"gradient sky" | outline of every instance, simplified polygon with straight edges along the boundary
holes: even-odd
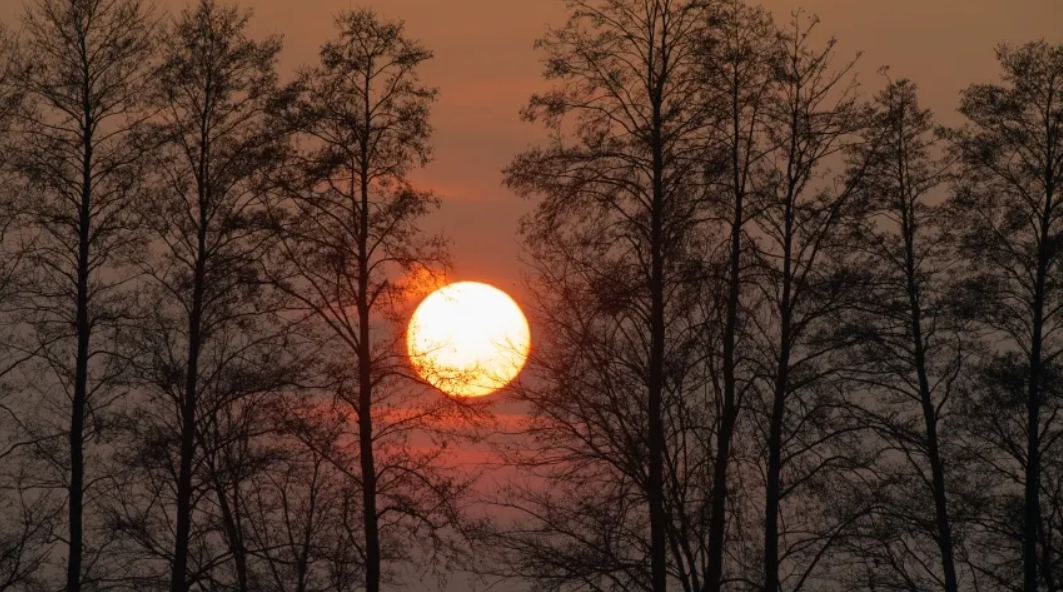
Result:
[[[501,188],[501,170],[512,156],[543,136],[540,127],[519,121],[518,112],[532,91],[543,88],[539,58],[532,46],[548,25],[564,22],[565,10],[562,0],[244,0],[241,4],[254,10],[253,34],[282,33],[286,42],[280,65],[285,77],[298,65],[314,62],[320,42],[333,36],[332,15],[350,7],[371,6],[387,17],[405,20],[409,36],[419,39],[436,54],[423,70],[423,80],[441,90],[434,113],[436,160],[415,178],[444,196],[444,206],[429,220],[432,229],[442,229],[452,238],[456,280],[484,280],[512,293],[518,301],[522,300],[516,231],[519,217],[532,206]],[[911,77],[920,87],[924,105],[932,109],[943,124],[959,122],[955,110],[959,91],[969,83],[995,80],[997,73],[992,50],[998,41],[1021,42],[1042,38],[1063,43],[1063,0],[766,0],[765,4],[782,20],[799,6],[821,17],[821,31],[838,36],[840,57],[862,50],[859,72],[868,92],[878,91],[883,81],[875,72],[887,63],[892,77]],[[15,24],[23,4],[18,0],[0,0],[0,21]],[[185,5],[185,0],[155,0],[161,8],[173,10]]]
[[[442,91],[433,113],[436,160],[415,178],[423,185],[434,189],[444,197],[444,206],[429,219],[429,228],[444,231],[452,240],[456,267],[454,280],[482,280],[509,292],[519,302],[523,301],[517,230],[519,217],[533,205],[517,198],[500,186],[501,170],[515,154],[542,138],[542,128],[519,121],[518,112],[533,91],[545,88],[533,42],[548,26],[563,23],[565,12],[563,0],[244,0],[241,4],[254,10],[253,34],[283,33],[286,45],[281,58],[282,76],[287,77],[297,65],[314,63],[319,45],[334,34],[332,19],[339,10],[370,5],[386,17],[406,20],[408,34],[436,53],[421,73],[425,82]],[[1020,43],[1042,38],[1055,43],[1063,42],[1063,0],[767,0],[763,3],[781,20],[800,7],[821,17],[821,32],[836,34],[840,59],[864,51],[858,70],[868,94],[878,91],[885,81],[875,73],[881,66],[889,64],[892,78],[909,77],[920,86],[923,105],[932,109],[941,124],[956,124],[958,92],[970,83],[994,81],[998,74],[992,50],[998,42]],[[0,0],[0,21],[14,26],[24,4],[20,0]],[[174,10],[185,5],[185,0],[155,0],[161,9]],[[450,589],[463,589],[460,578]]]

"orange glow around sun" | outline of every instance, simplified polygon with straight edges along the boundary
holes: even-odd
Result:
[[[414,312],[407,331],[407,349],[412,363],[422,378],[445,393],[455,396],[475,397],[490,394],[505,386],[516,377],[525,363],[530,347],[530,333],[527,321],[519,306],[505,293],[491,286],[475,282],[459,282],[443,287],[429,295]]]

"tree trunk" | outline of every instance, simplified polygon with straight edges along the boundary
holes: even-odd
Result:
[[[91,326],[88,318],[91,226],[93,138],[92,106],[89,102],[88,74],[86,65],[83,94],[84,131],[82,136],[83,152],[78,246],[76,310],[77,349],[76,353],[74,391],[69,439],[71,467],[68,514],[69,524],[69,547],[67,571],[67,592],[80,592],[83,542],[84,464],[84,422],[88,401],[88,368]]]
[[[914,211],[908,208],[904,213],[904,230],[907,288],[911,318],[911,332],[913,341],[915,362],[927,440],[928,452],[932,475],[932,483],[938,544],[945,581],[945,592],[958,592],[958,587],[950,522],[948,514],[943,464],[938,441],[936,409],[931,396],[921,322],[921,309],[916,278],[914,245],[915,231]],[[906,192],[902,185],[902,196]]]
[[[1037,537],[1041,518],[1039,494],[1040,472],[1040,441],[1039,424],[1044,314],[1047,271],[1051,255],[1049,250],[1051,214],[1054,206],[1053,201],[1052,180],[1048,179],[1045,205],[1040,223],[1040,235],[1034,292],[1031,352],[1029,356],[1029,374],[1027,400],[1027,455],[1025,469],[1025,481],[1022,540],[1023,574],[1023,592],[1038,592],[1038,566]]]
[[[366,557],[365,592],[379,592],[381,571],[381,562],[377,512],[376,505],[376,479],[373,444],[372,399],[372,386],[370,369],[369,322],[368,297],[363,291],[359,297],[359,346],[358,350],[359,372],[358,380],[359,384],[358,411],[360,461],[363,487],[363,504]],[[359,284],[364,290],[367,284],[366,275],[364,270],[360,273]],[[367,216],[363,210],[363,219]]]
[[[247,553],[237,516],[238,509],[234,509],[229,502],[225,488],[219,479],[215,479],[214,485],[222,516],[222,525],[228,538],[229,549],[233,556],[235,570],[237,577],[237,592],[249,592],[249,571],[247,561]],[[234,501],[238,504],[239,490],[239,482],[234,480],[232,487],[234,494]]]
[[[359,326],[358,359],[358,378],[359,390],[358,405],[359,445],[363,490],[363,503],[366,561],[365,592],[380,592],[381,563],[377,507],[377,477],[375,471],[372,412],[372,352],[370,344],[369,276],[370,266],[368,249],[369,233],[369,163],[371,107],[370,94],[372,65],[366,69],[364,120],[366,127],[361,139],[360,194],[361,207],[358,223],[358,293],[357,298]]]
[[[794,214],[792,204],[793,187],[791,182],[784,215],[783,276],[782,296],[779,305],[780,324],[779,349],[769,428],[767,482],[766,486],[764,562],[765,592],[777,592],[780,586],[779,569],[779,528],[778,524],[781,500],[782,440],[788,390],[789,367],[792,337],[793,285],[792,255]],[[796,117],[793,122],[793,131],[797,132]]]
[[[765,592],[776,592],[780,589],[779,568],[779,517],[781,498],[781,472],[782,464],[781,455],[783,424],[785,418],[786,396],[788,385],[789,355],[789,332],[788,322],[784,322],[783,347],[779,359],[779,366],[774,388],[772,409],[769,428],[769,453],[766,492],[764,559]],[[784,294],[789,292],[789,282],[785,283]]]
[[[736,374],[736,340],[740,292],[741,256],[741,237],[742,233],[744,197],[740,148],[741,134],[739,85],[736,80],[731,94],[733,114],[731,134],[734,144],[731,148],[732,187],[734,192],[734,216],[731,222],[730,247],[728,266],[728,291],[723,339],[723,402],[717,435],[716,450],[711,498],[708,550],[708,567],[705,582],[706,592],[720,592],[722,586],[723,564],[723,545],[726,531],[727,477],[732,440],[738,413]]]
[[[171,583],[171,592],[185,592],[187,587],[186,577],[192,513],[191,509],[192,487],[192,468],[195,449],[195,428],[197,405],[198,369],[202,337],[202,313],[204,292],[206,233],[208,221],[207,215],[206,188],[203,178],[203,169],[207,156],[205,147],[201,155],[200,177],[198,190],[200,198],[199,211],[199,226],[197,234],[197,256],[194,273],[191,314],[189,320],[188,355],[186,371],[184,399],[181,407],[180,462],[177,498],[176,533]]]
[[[661,89],[665,81],[654,81],[651,75],[651,83],[657,87],[653,107],[652,151],[653,155],[653,178],[651,218],[651,276],[650,281],[651,303],[651,343],[649,375],[648,409],[649,463],[648,494],[651,534],[651,572],[653,592],[666,592],[667,584],[663,464],[665,443],[662,414],[664,349],[665,332],[664,303],[663,202],[663,162],[661,128]]]

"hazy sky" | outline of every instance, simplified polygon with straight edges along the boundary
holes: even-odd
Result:
[[[446,197],[442,209],[431,217],[431,227],[443,229],[453,240],[457,279],[476,279],[496,284],[521,300],[516,230],[519,217],[531,206],[500,187],[501,171],[513,155],[541,137],[540,127],[519,121],[518,111],[533,90],[541,88],[539,57],[531,45],[548,24],[561,24],[565,14],[563,0],[245,0],[242,4],[254,10],[254,34],[282,33],[286,41],[281,63],[285,76],[299,64],[314,62],[319,43],[333,35],[332,16],[349,7],[370,6],[389,17],[405,19],[409,36],[419,39],[436,54],[423,71],[424,81],[441,89],[440,99],[434,110],[436,160],[417,178]],[[879,66],[890,64],[892,77],[909,76],[921,87],[923,103],[935,111],[942,123],[956,123],[955,106],[958,93],[969,82],[993,80],[997,74],[992,51],[998,41],[1022,42],[1043,37],[1052,42],[1063,42],[1063,0],[768,0],[764,3],[782,19],[799,6],[821,17],[821,30],[838,36],[840,57],[864,51],[859,70],[867,92],[880,88]],[[14,25],[22,8],[21,0],[0,0],[0,21]],[[184,0],[156,0],[160,8],[173,10],[185,5]]]
[[[517,232],[519,218],[533,205],[514,196],[501,186],[501,171],[516,154],[544,136],[540,126],[520,121],[518,112],[533,91],[546,88],[534,42],[549,25],[560,25],[567,14],[562,0],[269,0],[244,0],[241,4],[253,10],[252,35],[283,34],[285,44],[279,68],[286,79],[298,65],[315,63],[320,44],[334,35],[333,17],[341,10],[370,5],[386,17],[405,20],[408,35],[419,40],[436,55],[422,70],[423,80],[441,91],[433,112],[435,161],[415,176],[419,184],[435,189],[444,199],[442,208],[431,216],[427,225],[434,231],[442,230],[451,238],[456,266],[454,280],[483,280],[509,292],[520,303],[524,303]],[[995,80],[997,72],[993,51],[999,41],[1019,43],[1043,37],[1053,42],[1063,42],[1063,0],[768,0],[764,3],[782,20],[799,7],[820,16],[820,32],[837,35],[839,60],[863,51],[858,70],[867,94],[877,92],[884,82],[877,69],[889,63],[891,77],[911,77],[921,88],[922,101],[946,124],[959,122],[955,110],[959,91],[969,83]],[[0,21],[16,28],[23,0],[0,0]],[[194,0],[154,0],[161,10],[176,11]]]
[[[518,256],[517,222],[531,206],[500,187],[501,170],[513,156],[542,136],[541,128],[519,121],[518,112],[532,91],[541,88],[539,57],[531,46],[548,24],[560,24],[566,15],[562,0],[264,0],[245,0],[242,4],[254,10],[253,31],[256,36],[280,32],[286,40],[281,65],[285,77],[298,65],[315,62],[318,45],[334,35],[333,14],[351,7],[371,6],[387,17],[405,19],[408,33],[436,53],[423,71],[423,79],[442,91],[434,112],[436,160],[417,179],[444,196],[444,207],[429,220],[432,229],[442,229],[452,238],[457,278],[491,282],[522,301]],[[955,111],[959,91],[969,83],[996,80],[997,72],[993,51],[996,42],[1023,42],[1040,38],[1063,43],[1063,0],[767,0],[765,4],[782,20],[800,6],[821,17],[821,31],[837,35],[839,58],[864,51],[858,70],[869,94],[878,90],[884,81],[875,72],[888,63],[893,77],[911,77],[921,88],[922,101],[947,125],[958,121]],[[0,21],[16,26],[22,0],[0,0]],[[177,10],[185,0],[156,0],[160,9]]]

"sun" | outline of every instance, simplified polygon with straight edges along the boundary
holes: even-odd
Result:
[[[527,321],[519,306],[505,293],[489,285],[476,282],[459,282],[441,288],[430,294],[415,310],[407,330],[407,348],[411,362],[422,378],[445,393],[455,396],[474,397],[490,394],[505,386],[515,378],[525,363],[530,347],[530,333]]]

